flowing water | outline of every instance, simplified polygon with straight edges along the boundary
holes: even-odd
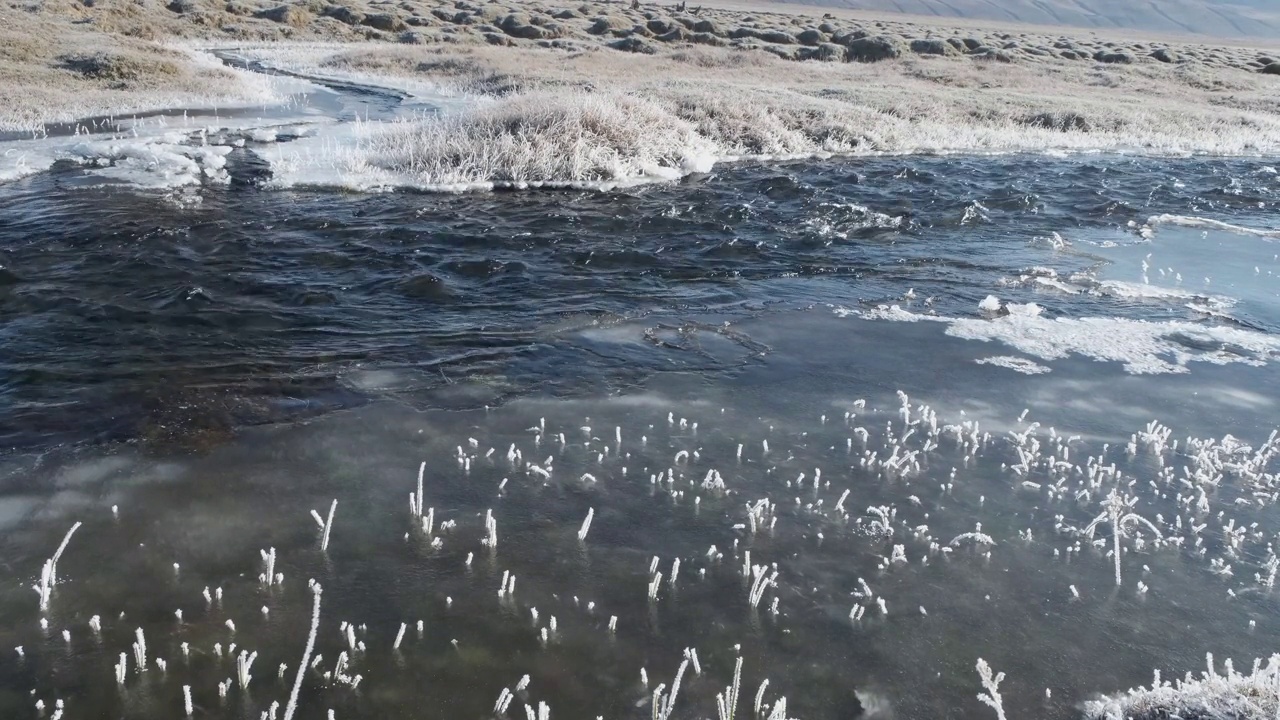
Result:
[[[757,687],[768,678],[761,717],[783,695],[788,718],[984,718],[976,658],[1008,674],[1001,688],[1008,717],[1073,718],[1090,696],[1203,669],[1206,651],[1241,667],[1277,651],[1277,598],[1265,575],[1276,533],[1275,464],[1231,465],[1253,454],[1224,440],[1214,481],[1186,438],[1217,438],[1261,448],[1275,426],[1280,340],[1280,178],[1269,160],[1118,156],[914,156],[719,166],[713,174],[625,190],[423,194],[263,188],[268,169],[243,147],[227,154],[228,179],[176,193],[85,181],[91,170],[63,163],[0,188],[0,717],[29,717],[63,699],[66,718],[182,718],[184,685],[191,687],[194,717],[256,718],[289,695],[308,634],[312,578],[323,586],[316,666],[303,677],[299,718],[492,718],[499,693],[529,676],[505,715],[518,718],[545,701],[553,718],[650,717],[654,689],[672,684],[686,647],[701,661],[684,675],[672,717],[710,717],[743,658],[738,717],[754,716]],[[1123,541],[1123,585],[1115,586],[1110,525],[1081,537],[1113,487],[1138,499],[1133,509],[1181,545],[1132,532]],[[30,587],[75,521],[46,609]],[[408,504],[422,462],[430,532]],[[257,651],[248,688],[238,685],[235,656]],[[338,500],[328,549],[316,522]],[[132,644],[144,629],[148,670],[139,672]],[[951,540],[979,525],[994,545]],[[283,583],[260,580],[268,547]],[[485,542],[490,509],[498,543]]]

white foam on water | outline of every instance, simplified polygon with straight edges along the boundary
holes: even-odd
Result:
[[[1015,356],[993,356],[974,360],[979,365],[990,365],[1005,368],[1027,375],[1035,375],[1049,373],[1050,368],[1028,359]]]
[[[1007,314],[985,319],[948,317],[917,314],[893,305],[862,311],[839,308],[835,312],[841,317],[856,316],[866,319],[913,322],[928,321],[948,324],[946,335],[962,339],[1001,343],[1024,354],[1049,361],[1063,359],[1073,355],[1098,361],[1119,362],[1127,372],[1134,374],[1187,373],[1191,363],[1263,365],[1280,353],[1280,338],[1250,330],[1199,324],[1185,321],[1155,322],[1114,317],[1050,318],[1024,312]]]
[[[1162,224],[1167,224],[1195,228],[1210,229],[1244,235],[1273,239],[1280,239],[1280,229],[1253,228],[1202,217],[1171,214],[1161,214],[1149,218],[1147,222],[1147,228],[1154,228]]]

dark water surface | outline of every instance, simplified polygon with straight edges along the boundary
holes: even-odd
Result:
[[[671,683],[685,647],[698,648],[702,674],[687,671],[673,718],[713,717],[740,651],[744,664],[738,718],[754,714],[755,689],[768,677],[767,703],[785,694],[790,718],[982,718],[975,658],[1009,674],[1003,687],[1009,717],[1073,718],[1088,696],[1202,668],[1205,651],[1247,665],[1279,649],[1276,596],[1254,580],[1280,527],[1271,503],[1248,504],[1261,481],[1230,477],[1213,493],[1203,549],[1126,545],[1124,586],[1115,588],[1108,546],[1065,552],[1077,539],[1059,528],[1088,524],[1111,486],[1139,496],[1138,510],[1176,536],[1182,487],[1150,483],[1191,461],[1172,450],[1124,452],[1131,435],[1158,417],[1178,438],[1234,435],[1257,448],[1277,424],[1275,354],[1179,333],[1168,342],[1188,353],[1250,362],[1192,362],[1184,374],[1139,375],[1083,357],[1028,357],[1052,371],[1030,376],[974,360],[1019,353],[1000,343],[953,338],[946,323],[869,320],[856,314],[886,303],[945,318],[976,318],[986,295],[1042,305],[1045,318],[1122,318],[1246,332],[1263,344],[1280,332],[1280,242],[1187,221],[1144,226],[1153,215],[1205,218],[1261,230],[1280,227],[1280,183],[1270,161],[1122,157],[892,157],[802,164],[724,166],[711,176],[620,192],[531,192],[455,195],[263,190],[244,151],[232,153],[232,183],[178,196],[82,186],[73,167],[0,186],[0,707],[0,717],[34,717],[34,701],[66,700],[66,718],[182,718],[182,685],[192,685],[196,717],[255,718],[287,697],[308,630],[311,577],[324,586],[318,670],[308,674],[298,718],[490,718],[500,690],[532,676],[506,715],[546,701],[554,718],[647,718],[653,688]],[[1125,478],[1082,496],[1082,475],[1069,475],[1065,497],[1023,486],[1010,436],[1035,421],[1044,446],[1072,434],[1070,463],[1102,454]],[[939,412],[938,425],[977,422],[992,435],[973,458],[948,434],[926,452],[920,402]],[[259,651],[250,686],[219,698],[217,683],[237,676],[233,658],[215,656],[213,643]],[[38,609],[39,568],[77,520],[48,612]],[[748,548],[754,563],[777,563],[778,584],[752,609],[742,568]],[[922,452],[923,468],[905,475],[866,468],[864,450],[885,459],[895,444]],[[422,460],[437,529],[424,535],[406,504]],[[169,669],[137,673],[130,648],[138,626]],[[331,548],[321,554],[310,513],[338,498]],[[749,532],[746,504],[776,502],[774,531]],[[344,648],[362,681],[356,689],[324,679]],[[885,505],[896,512],[891,538],[868,534],[868,507]],[[283,587],[262,587],[259,549],[276,547]],[[997,545],[940,550],[979,522]],[[1142,286],[1143,275],[1165,295],[1108,290],[1108,280]],[[485,510],[498,518],[498,547],[483,546]],[[657,600],[646,599],[654,555],[664,576]],[[348,649],[340,621],[356,623],[364,651]],[[904,425],[895,391],[910,395],[916,425]],[[117,687],[111,665],[130,653],[126,685]],[[513,599],[497,595],[504,571],[519,578]],[[888,607],[854,596],[861,576]],[[1224,524],[1257,525],[1234,547]],[[702,488],[708,470],[720,471],[726,488]],[[595,519],[585,543],[576,534],[589,508]],[[1236,566],[1230,578],[1209,568],[1218,557]],[[223,600],[206,605],[203,587],[224,588]],[[894,545],[904,545],[908,563],[887,563]],[[854,602],[871,605],[861,622],[848,619]],[[410,625],[401,649],[391,650],[400,622]]]

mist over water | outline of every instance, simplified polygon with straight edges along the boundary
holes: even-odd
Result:
[[[230,181],[176,194],[82,185],[79,168],[61,167],[0,187],[0,549],[7,578],[0,601],[0,716],[29,717],[35,700],[66,699],[66,717],[182,717],[184,684],[192,686],[197,717],[253,718],[287,697],[310,623],[309,577],[324,585],[318,668],[306,674],[298,718],[491,717],[500,691],[531,675],[506,715],[546,702],[555,718],[646,718],[658,683],[672,684],[685,648],[697,648],[702,674],[687,669],[673,716],[711,717],[741,655],[740,717],[753,715],[757,686],[767,677],[766,707],[785,694],[789,718],[973,718],[994,716],[976,701],[978,656],[1008,675],[1002,688],[1009,717],[1071,718],[1088,697],[1202,669],[1206,651],[1243,669],[1276,650],[1275,592],[1258,581],[1276,532],[1273,461],[1252,476],[1224,469],[1219,486],[1182,487],[1188,438],[1236,438],[1258,452],[1274,427],[1280,254],[1280,182],[1270,161],[1089,156],[895,157],[724,166],[681,182],[609,192],[551,191],[448,195],[263,189],[255,157],[239,148],[226,155]],[[1124,543],[1122,586],[1114,586],[1109,529],[1100,548],[1078,535],[1112,487],[1138,497],[1136,508],[1182,546]],[[76,520],[47,613],[29,586]],[[426,534],[407,504],[421,462],[435,527]],[[138,626],[169,669],[138,673],[130,647]],[[753,609],[745,552],[778,576]],[[338,499],[330,549],[322,553],[311,512]],[[284,585],[263,586],[259,551],[273,546]],[[259,652],[247,691],[234,682],[240,648]],[[1134,438],[1158,419],[1183,448]],[[345,650],[358,686],[324,678]],[[774,521],[752,533],[748,507],[765,498]],[[1121,473],[1091,489],[1086,458]],[[1030,445],[1010,432],[1043,444],[1023,476],[1012,470]],[[995,545],[950,544],[979,524]],[[497,519],[498,546],[484,546],[486,510]],[[876,529],[874,507],[891,508],[890,535]],[[111,670],[122,651],[130,655],[123,688]],[[505,572],[519,580],[510,597],[497,593]],[[913,451],[914,470],[882,464]],[[1198,545],[1182,522],[1207,523]],[[663,576],[650,600],[652,558]],[[338,628],[354,622],[357,649]]]

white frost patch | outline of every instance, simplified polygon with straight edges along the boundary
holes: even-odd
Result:
[[[1187,373],[1190,362],[1261,365],[1280,353],[1280,338],[1245,329],[1209,326],[1184,321],[1156,322],[1107,317],[1070,319],[1060,318],[1053,319],[1022,313],[1004,315],[990,319],[952,318],[916,314],[896,306],[881,306],[868,311],[837,309],[836,314],[843,317],[854,315],[867,319],[901,321],[934,321],[948,324],[946,335],[962,339],[1002,343],[1020,352],[1045,360],[1063,359],[1073,354],[1098,361],[1120,362],[1128,373],[1138,374]]]
[[[1164,214],[1150,217],[1147,222],[1147,226],[1153,228],[1161,224],[1168,224],[1186,227],[1211,229],[1245,235],[1267,238],[1280,239],[1280,229],[1262,229],[1236,225],[1216,220],[1194,216],[1186,216],[1170,214]]]
[[[196,146],[184,144],[187,138],[179,133],[144,140],[82,142],[73,147],[67,158],[86,165],[86,175],[107,181],[122,183],[145,189],[166,189],[199,184],[203,177],[215,182],[225,182],[229,179],[225,170],[226,156],[233,148],[226,146]]]
[[[49,143],[37,140],[26,140],[0,144],[0,183],[9,182],[48,170],[56,160],[56,155]]]
[[[1028,359],[1012,356],[993,356],[974,360],[979,365],[990,365],[1005,368],[1027,375],[1035,375],[1049,373],[1050,368]]]
[[[125,123],[127,130],[122,132],[49,137],[0,143],[0,184],[48,170],[58,161],[69,161],[82,166],[86,177],[146,189],[167,189],[200,184],[206,182],[223,183],[229,180],[225,167],[229,153],[249,140],[258,143],[279,142],[316,133],[315,125],[299,124],[299,118],[281,119],[224,119],[202,116],[176,118],[156,117]]]

